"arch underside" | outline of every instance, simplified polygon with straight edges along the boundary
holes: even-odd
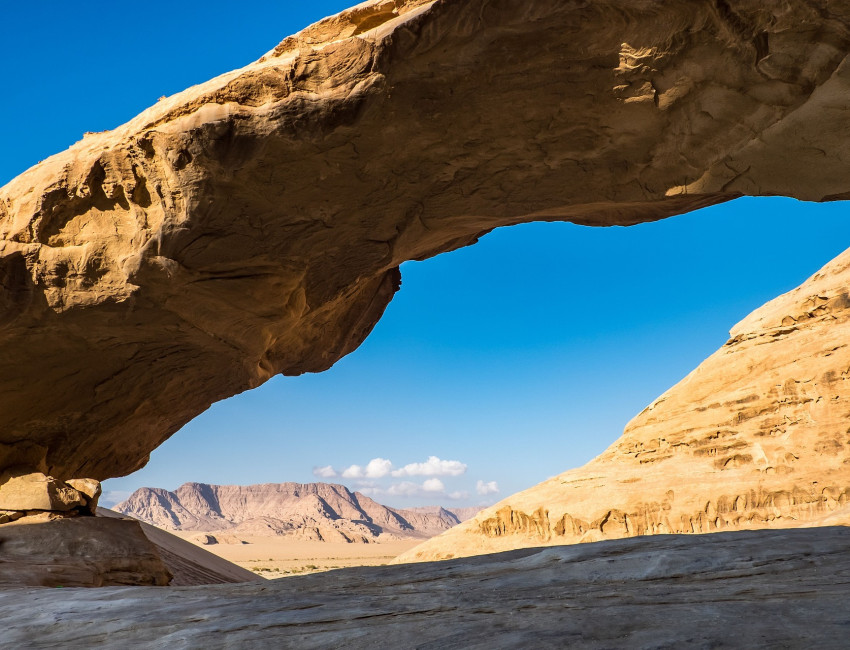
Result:
[[[289,39],[258,61],[164,100],[117,130],[91,135],[0,188],[0,470],[40,472],[62,479],[115,477],[143,467],[151,451],[211,403],[259,385],[274,375],[323,371],[363,342],[400,286],[399,264],[472,244],[492,228],[540,220],[611,226],[653,221],[745,195],[783,195],[818,201],[850,197],[847,98],[850,5],[835,2],[787,3],[772,9],[754,1],[706,2],[649,1],[574,3],[547,1],[375,1],[326,20]],[[828,298],[836,329],[844,319],[837,291]]]

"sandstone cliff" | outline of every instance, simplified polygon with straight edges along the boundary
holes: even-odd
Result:
[[[125,501],[115,506],[114,510],[166,530],[217,532],[226,533],[222,539],[253,536],[289,536],[318,541],[369,542],[393,539],[425,539],[442,532],[460,523],[461,519],[452,511],[439,507],[406,510],[388,508],[357,492],[352,492],[343,486],[323,483],[305,484],[290,483],[243,486],[227,486],[187,483],[173,492],[156,488],[140,488]],[[469,517],[471,509],[461,509],[461,515]]]
[[[274,375],[323,371],[362,342],[399,286],[399,264],[467,245],[494,228],[534,220],[565,220],[602,226],[654,220],[746,194],[783,194],[817,201],[850,196],[849,121],[850,4],[823,0],[766,4],[752,0],[602,0],[591,2],[460,0],[370,0],[287,39],[258,61],[166,99],[114,131],[86,135],[79,143],[22,174],[0,190],[0,467],[21,475],[103,479],[128,473],[146,464],[149,452],[215,401],[257,386]]]
[[[398,562],[456,557],[530,546],[564,544],[658,533],[702,533],[735,529],[850,524],[850,251],[846,251],[798,288],[764,305],[735,326],[727,343],[678,384],[663,394],[628,424],[622,437],[589,464],[562,474],[500,502],[465,523],[399,557]]]

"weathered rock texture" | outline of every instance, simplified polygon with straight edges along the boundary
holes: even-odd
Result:
[[[439,507],[404,510],[388,508],[357,492],[352,492],[344,486],[324,483],[304,484],[290,483],[243,486],[227,486],[187,483],[173,492],[157,488],[140,488],[125,501],[115,506],[114,510],[166,530],[225,532],[224,538],[216,533],[215,539],[229,539],[234,536],[291,536],[315,541],[370,542],[394,539],[426,539],[459,524],[461,519],[451,511]],[[467,515],[469,509],[462,509],[461,515]]]
[[[89,503],[84,494],[70,486],[38,472],[28,473],[4,472],[0,477],[0,509],[23,512],[32,510],[53,511],[68,511],[85,506]]]
[[[701,533],[740,528],[787,527],[850,523],[850,275],[850,254],[847,250],[801,286],[758,309],[732,329],[730,340],[683,380],[661,396],[628,424],[621,438],[591,462],[506,499],[454,529],[404,554],[398,561],[452,557],[546,544],[563,544],[657,533]]]
[[[205,585],[227,583],[256,582],[265,580],[252,572],[222,558],[206,551],[189,542],[147,523],[133,520],[132,524],[140,526],[144,535],[156,548],[157,553],[172,576],[169,586]],[[98,516],[126,520],[130,518],[108,509],[97,508]]]
[[[58,517],[44,513],[38,516],[31,516],[0,527],[0,589],[25,586],[66,587],[98,587],[116,585],[178,586],[263,581],[260,577],[169,533],[104,509],[98,509],[98,517]]]
[[[64,587],[97,587],[115,585],[169,585],[172,575],[155,547],[144,534],[138,522],[97,517],[61,518],[48,521],[29,517],[24,520],[32,523],[9,523],[0,528],[0,588],[27,586]]]
[[[740,532],[698,536],[667,536],[566,547],[521,550],[499,555],[428,564],[347,569],[256,584],[159,589],[127,587],[90,590],[0,590],[0,611],[4,643],[15,648],[185,648],[415,648],[440,650],[482,648],[846,648],[850,614],[847,607],[847,585],[850,580],[850,528]]]
[[[20,466],[61,479],[121,476],[145,465],[149,452],[213,402],[258,385],[274,375],[322,371],[360,344],[399,287],[399,264],[463,246],[496,227],[534,220],[566,220],[603,226],[654,220],[746,194],[783,194],[816,201],[850,196],[849,110],[850,3],[821,0],[768,3],[751,0],[611,0],[568,2],[549,0],[372,0],[288,38],[259,61],[162,101],[115,131],[94,134],[11,181],[0,193],[0,467]]]

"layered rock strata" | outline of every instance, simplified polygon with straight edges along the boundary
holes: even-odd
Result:
[[[94,515],[101,492],[100,482],[90,479],[70,479],[66,482],[57,480],[40,472],[29,472],[25,469],[17,468],[0,473],[0,524],[21,520],[26,517],[38,517],[49,512],[52,516],[71,517],[79,515]]]
[[[98,587],[116,585],[166,586],[171,581],[172,575],[155,546],[144,534],[138,522],[98,517],[63,518],[50,520],[44,516],[27,518],[25,522],[8,523],[0,528],[0,588],[31,586],[56,587]]]
[[[48,513],[32,516],[0,527],[0,590],[28,586],[53,587],[100,587],[117,585],[178,586],[263,581],[260,577],[169,533],[99,507],[96,517],[56,517]]]
[[[320,483],[306,484],[290,483],[231,486],[186,483],[173,492],[157,488],[140,488],[125,501],[116,505],[114,510],[167,530],[216,532],[205,543],[235,539],[248,536],[284,536],[316,541],[367,543],[395,539],[426,539],[459,524],[461,519],[451,511],[442,508],[396,509],[387,507],[358,492],[352,492],[342,485]],[[472,513],[467,509],[461,509],[461,517]]]
[[[196,545],[149,524],[133,520],[131,523],[140,527],[143,534],[151,543],[172,577],[168,586],[183,586],[251,582],[263,582],[264,578],[225,559],[201,549]],[[131,519],[110,509],[97,508],[97,516],[123,520]]]
[[[842,649],[847,647],[847,585],[850,580],[850,529],[842,527],[813,530],[756,531],[605,541],[597,544],[517,551],[491,556],[403,566],[353,568],[254,584],[157,590],[130,587],[81,590],[18,589],[0,592],[0,618],[3,622],[3,641],[12,648],[144,648],[176,650],[200,648],[397,648],[415,646],[422,649],[547,648],[790,648]]]
[[[850,91],[850,3],[819,0],[766,4],[752,0],[643,0],[583,2],[463,0],[371,0],[287,39],[260,60],[163,100],[114,132],[88,134],[69,150],[45,160],[0,190],[0,468],[20,467],[65,481],[82,477],[100,480],[132,472],[145,464],[151,450],[215,401],[259,385],[274,375],[323,371],[362,342],[399,286],[399,264],[470,244],[492,228],[535,220],[564,220],[602,226],[654,220],[746,194],[784,194],[812,201],[850,197],[850,159],[846,156],[850,119],[845,99]]]
[[[653,402],[627,425],[621,438],[591,462],[506,499],[454,529],[404,554],[396,562],[436,559],[548,544],[564,544],[661,533],[702,533],[726,530],[850,523],[850,263],[849,250],[832,261],[801,286],[758,309],[733,328],[730,340],[684,379]]]

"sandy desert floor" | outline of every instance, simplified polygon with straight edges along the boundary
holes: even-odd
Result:
[[[242,537],[246,543],[223,543],[204,545],[197,543],[196,539],[201,533],[193,532],[174,532],[174,534],[193,543],[206,550],[266,578],[273,578],[314,573],[333,569],[360,566],[375,566],[387,564],[395,557],[419,544],[421,540],[393,541],[366,544],[306,541],[282,537]]]

